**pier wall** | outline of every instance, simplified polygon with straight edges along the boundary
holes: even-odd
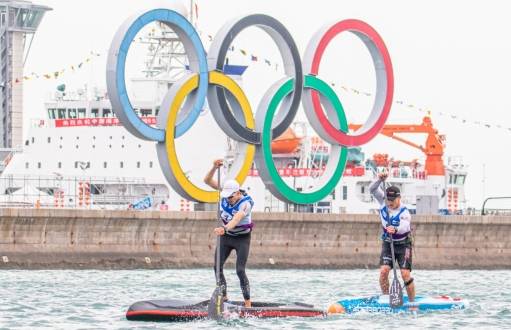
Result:
[[[215,212],[101,211],[90,210],[0,209],[0,269],[14,268],[31,269],[62,268],[113,268],[212,267],[215,238],[211,231],[215,224]],[[279,268],[377,268],[381,243],[379,220],[376,215],[278,213],[254,213],[253,218],[256,225],[253,233],[249,263],[250,267]],[[511,269],[511,217],[494,216],[415,216],[412,219],[414,231],[414,267],[423,269]]]

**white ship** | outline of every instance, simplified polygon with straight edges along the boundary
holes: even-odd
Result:
[[[0,206],[112,209],[125,209],[138,205],[137,202],[148,201],[144,205],[152,209],[190,211],[204,209],[204,205],[184,200],[168,185],[159,166],[154,143],[141,140],[131,135],[119,122],[104,91],[83,89],[76,92],[59,91],[45,106],[45,117],[33,119],[22,150],[5,151],[0,180]],[[341,181],[328,198],[312,205],[289,205],[278,200],[266,190],[254,167],[243,186],[255,198],[255,211],[288,211],[342,213],[372,213],[377,207],[369,192],[369,186],[378,171],[389,171],[391,183],[401,187],[404,201],[412,210],[420,213],[439,212],[453,214],[465,210],[464,181],[467,174],[461,162],[450,161],[445,166],[443,160],[443,138],[437,134],[428,118],[418,126],[427,130],[428,140],[423,150],[427,156],[424,165],[414,162],[397,162],[380,155],[367,161],[360,149],[351,149],[348,164]],[[131,81],[131,100],[138,113],[146,123],[155,124],[161,100],[170,85],[186,71],[186,57],[181,43],[173,32],[163,25],[154,27],[138,40],[147,47],[147,59],[141,77]],[[297,190],[307,190],[314,185],[328,160],[329,146],[310,133],[312,129],[305,122],[296,124],[273,144],[275,163],[286,182]],[[406,126],[388,125],[382,133],[394,138]],[[232,150],[232,141],[226,141],[225,154]],[[436,153],[431,154],[430,139],[435,143]],[[212,118],[205,109],[204,114],[213,123]]]

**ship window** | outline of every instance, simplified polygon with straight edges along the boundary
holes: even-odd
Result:
[[[86,109],[84,108],[79,108],[78,111],[78,118],[85,118],[86,116]]]
[[[110,117],[111,110],[106,108],[104,108],[103,111],[102,117]]]
[[[75,161],[75,165],[74,163],[76,169],[77,167],[78,169],[78,161]]]
[[[343,185],[342,188],[342,198],[343,200],[347,200],[348,196],[348,189],[346,188],[349,188],[345,185]]]
[[[25,168],[28,169],[29,168],[29,164],[27,161],[25,164]]]
[[[156,117],[159,113],[159,109],[161,108],[157,107],[156,106],[155,113]]]
[[[153,167],[153,163],[151,160],[149,163],[149,168],[152,168]]]
[[[33,136],[31,139],[32,144],[33,143],[35,142],[35,138]]]
[[[68,109],[68,118],[73,119],[77,117],[76,108],[72,108]]]
[[[51,137],[48,137],[47,139],[48,143],[51,143]]]
[[[99,111],[100,110],[96,108],[92,108],[94,109],[91,109],[91,117],[95,117],[94,118],[98,117]]]
[[[90,168],[91,166],[90,160],[88,163],[87,161],[87,167],[85,168]]]
[[[58,168],[61,169],[62,167],[62,163],[60,162],[58,162]]]
[[[41,169],[41,162],[38,162],[38,169]]]
[[[120,168],[123,168],[124,166],[124,164],[121,160],[120,164]]]
[[[453,176],[451,175],[449,175],[449,184],[452,184],[453,182]]]
[[[141,109],[141,116],[145,117],[146,116],[150,116],[152,113],[152,109]]]
[[[66,109],[62,108],[59,108],[58,111],[58,119],[65,119],[66,117]]]
[[[107,168],[107,162],[104,162],[103,165],[104,168]]]
[[[465,175],[455,175],[455,177],[454,184],[459,185],[463,185],[465,181]]]
[[[139,160],[137,163],[137,168],[141,168],[140,167],[141,164]]]
[[[55,108],[51,108],[49,109],[48,110],[48,115],[49,119],[56,119],[56,110]]]
[[[365,186],[361,186],[361,193],[364,194],[365,194]]]

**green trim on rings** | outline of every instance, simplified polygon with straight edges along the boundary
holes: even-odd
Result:
[[[271,149],[272,135],[272,123],[281,102],[293,92],[293,78],[285,78],[272,86],[264,96],[256,115],[256,128],[261,129],[262,143],[256,146],[255,163],[261,177],[266,186],[275,196],[284,201],[300,204],[308,204],[317,202],[323,199],[335,189],[344,171],[347,159],[347,148],[336,144],[331,145],[329,159],[324,172],[314,188],[309,191],[300,192],[287,185],[280,175],[274,163]],[[334,126],[343,132],[348,133],[348,124],[342,104],[333,89],[325,82],[313,75],[305,75],[304,88],[308,88],[319,92],[321,102],[326,112],[328,119],[333,122]]]

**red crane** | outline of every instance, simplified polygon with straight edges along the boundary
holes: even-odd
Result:
[[[430,117],[428,116],[423,118],[421,125],[385,125],[379,133],[418,149],[422,151],[426,155],[425,168],[427,175],[432,175],[445,176],[445,170],[443,157],[445,142],[445,136],[438,134],[438,130],[434,128]],[[400,133],[423,133],[427,134],[426,145],[422,146],[396,135]],[[349,126],[350,130],[356,130],[363,125],[351,124]]]

